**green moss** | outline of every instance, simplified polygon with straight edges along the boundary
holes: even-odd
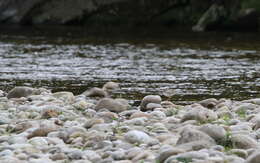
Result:
[[[192,158],[187,158],[180,157],[176,158],[177,160],[178,161],[184,163],[188,163],[192,162]]]
[[[244,118],[242,119],[246,118],[246,111],[242,109],[236,112],[240,118]]]
[[[254,8],[259,11],[260,11],[260,1],[258,0],[244,0],[242,3],[242,7],[243,9],[248,8]]]
[[[225,150],[225,152],[226,152],[230,151],[233,147],[231,139],[232,135],[228,130],[225,136],[225,140],[220,142],[218,142],[218,144],[223,146]]]

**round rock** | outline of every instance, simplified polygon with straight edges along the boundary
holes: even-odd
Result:
[[[149,103],[153,103],[153,105],[156,104],[161,104],[162,99],[161,98],[160,96],[156,95],[147,95],[149,96],[145,96],[142,100],[140,107],[141,111],[148,111],[149,109],[148,110],[147,106]],[[148,108],[153,109],[153,107],[150,107]]]
[[[125,137],[126,141],[128,141],[128,142],[133,144],[135,143],[139,143],[139,144],[143,143],[147,143],[148,142],[151,140],[151,137],[145,133],[141,131],[136,130],[132,130],[132,131],[127,132],[124,137]]]
[[[127,110],[128,106],[128,104],[126,104],[126,102],[121,99],[119,100],[116,99],[116,100],[109,98],[104,98],[100,100],[97,104],[95,108],[95,110],[108,109],[108,110],[114,112],[118,112],[116,113],[121,112]]]
[[[26,97],[32,95],[34,91],[34,89],[29,87],[16,87],[14,88],[10,91],[8,92],[7,97],[8,99],[13,98],[17,98]]]

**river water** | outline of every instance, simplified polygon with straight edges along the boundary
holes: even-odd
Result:
[[[257,34],[251,33],[247,34],[225,33],[193,34],[183,33],[161,38],[157,36],[153,37],[133,36],[129,37],[89,36],[80,37],[80,35],[75,36],[67,35],[63,36],[25,35],[18,35],[0,34],[0,89],[7,91],[16,86],[20,85],[49,88],[55,91],[71,91],[75,94],[79,94],[92,87],[101,87],[106,81],[114,81],[120,83],[121,88],[114,96],[140,100],[144,96],[150,94],[159,94],[165,99],[173,100],[177,103],[187,103],[212,97],[219,98],[230,98],[240,100],[257,97],[260,97],[260,46]]]

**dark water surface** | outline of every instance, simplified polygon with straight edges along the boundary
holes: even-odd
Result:
[[[31,34],[27,30],[27,34],[7,34],[5,33],[0,35],[0,89],[7,91],[15,86],[20,85],[51,88],[55,91],[67,90],[79,94],[91,87],[97,86],[100,87],[107,81],[115,81],[121,83],[121,90],[117,92],[116,96],[131,99],[141,99],[144,95],[151,94],[160,94],[166,99],[170,99],[180,103],[200,100],[212,97],[221,98],[230,98],[240,100],[256,97],[260,97],[260,43],[258,34],[252,33],[245,34],[231,33],[215,33],[197,34],[184,32],[175,34],[158,36],[146,35],[128,36],[120,35],[117,37],[98,35],[75,35],[68,33],[62,36],[45,35],[40,33]]]

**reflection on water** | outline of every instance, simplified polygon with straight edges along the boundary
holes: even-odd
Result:
[[[17,37],[15,38],[3,39],[0,43],[0,89],[4,90],[8,90],[17,85],[26,85],[30,86],[51,88],[55,91],[64,90],[72,91],[76,94],[81,93],[90,87],[103,85],[106,81],[115,81],[121,83],[121,90],[117,92],[118,96],[132,99],[136,98],[139,99],[147,94],[160,94],[165,98],[180,102],[187,102],[199,100],[211,97],[221,98],[224,97],[236,99],[245,99],[259,96],[260,86],[260,56],[258,48],[238,47],[228,47],[222,46],[219,49],[214,46],[203,47],[204,42],[198,43],[194,43],[190,40],[182,41],[171,40],[159,42],[146,40],[136,42],[126,41],[98,41],[74,39],[63,39],[49,40],[44,37],[35,38],[34,40],[26,37]]]

